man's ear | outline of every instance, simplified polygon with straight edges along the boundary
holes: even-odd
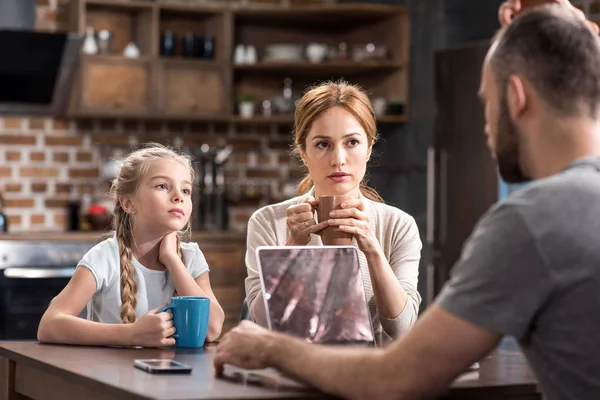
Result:
[[[527,102],[528,101],[525,88],[525,85],[521,77],[514,75],[509,77],[508,84],[506,90],[506,98],[510,116],[514,120],[521,116],[521,115],[526,109],[528,105]]]

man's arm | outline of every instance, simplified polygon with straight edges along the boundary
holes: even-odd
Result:
[[[500,339],[501,335],[473,324],[446,311],[437,304],[430,307],[413,328],[386,349],[380,350],[349,348],[338,348],[312,345],[295,338],[279,334],[269,335],[266,341],[265,358],[267,365],[277,368],[289,375],[329,393],[345,398],[356,399],[410,399],[427,397],[440,393],[461,373],[496,347]]]

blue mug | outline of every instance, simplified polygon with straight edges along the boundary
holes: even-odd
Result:
[[[176,332],[173,336],[176,341],[176,347],[195,348],[204,346],[209,322],[210,299],[205,297],[183,296],[171,297],[171,303],[161,308],[158,312],[163,312],[170,309],[173,315],[173,320]]]

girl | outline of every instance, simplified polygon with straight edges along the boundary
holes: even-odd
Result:
[[[224,319],[224,313],[212,291],[209,279],[209,269],[205,259],[197,244],[180,242],[178,235],[181,230],[190,232],[191,194],[194,172],[189,158],[163,146],[154,144],[149,147],[131,153],[123,162],[119,174],[112,183],[111,192],[115,199],[114,211],[116,232],[114,236],[99,243],[84,256],[69,283],[51,303],[41,320],[38,331],[38,341],[43,342],[89,345],[152,346],[168,346],[176,343],[171,336],[175,333],[171,313],[157,311],[175,293],[184,296],[201,296],[210,298],[210,316],[207,341],[214,341],[219,337]],[[77,317],[87,305],[87,320]]]
[[[295,112],[295,153],[309,172],[298,186],[298,196],[280,203],[267,206],[255,212],[248,225],[246,263],[248,274],[246,281],[246,297],[251,318],[265,327],[267,322],[256,259],[256,247],[261,246],[298,246],[323,244],[318,233],[328,226],[337,226],[340,230],[354,235],[353,243],[359,250],[359,259],[374,329],[385,339],[398,337],[416,322],[421,298],[417,290],[420,255],[422,246],[417,226],[413,217],[395,207],[384,204],[377,192],[365,184],[366,171],[372,148],[377,138],[375,115],[368,95],[357,87],[342,81],[324,83],[307,91],[300,100]],[[343,209],[330,214],[331,219],[319,223],[315,222],[315,211],[318,206],[317,198],[323,195],[349,195],[355,198],[342,204]]]

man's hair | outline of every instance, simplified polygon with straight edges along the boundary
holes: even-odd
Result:
[[[516,18],[496,35],[493,42],[496,48],[491,55],[490,64],[504,97],[509,77],[513,75],[520,75],[529,80],[545,102],[559,113],[566,116],[585,116],[593,118],[598,117],[600,102],[600,39],[584,19],[573,11],[561,5],[549,4],[524,13]]]

